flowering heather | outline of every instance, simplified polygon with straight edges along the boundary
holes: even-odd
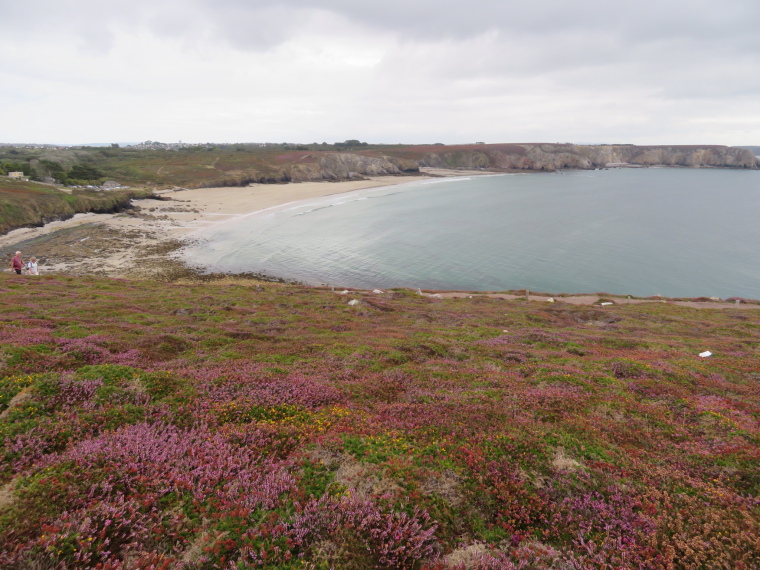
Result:
[[[36,327],[4,326],[0,326],[0,344],[20,346],[30,346],[34,345],[47,344],[52,341],[52,337],[50,328]]]
[[[0,561],[2,568],[192,568],[600,569],[757,568],[760,562],[760,311],[754,305],[699,310],[662,303],[589,307],[483,298],[443,300],[403,291],[353,295],[366,301],[350,307],[345,297],[324,290],[275,284],[259,286],[166,285],[94,278],[42,278],[23,288],[0,275],[5,303],[0,308]]]

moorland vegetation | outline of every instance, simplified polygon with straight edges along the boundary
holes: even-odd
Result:
[[[67,219],[78,213],[92,212],[99,213],[113,213],[125,210],[130,208],[132,199],[154,197],[152,190],[140,189],[117,190],[106,192],[98,192],[94,190],[77,188],[66,191],[51,185],[30,181],[16,180],[6,177],[0,177],[0,235],[17,228],[40,226],[55,220]]]
[[[481,297],[443,300],[403,290],[339,293],[296,285],[184,285],[88,277],[1,275],[0,280],[0,562],[3,568],[476,568],[485,569],[758,568],[760,554],[760,309],[699,310],[661,302],[583,307]]]

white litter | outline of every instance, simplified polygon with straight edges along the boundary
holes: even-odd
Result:
[[[705,358],[710,356],[713,354],[709,351],[705,351],[700,353],[699,352],[699,356]]]
[[[613,303],[611,302],[603,302],[599,305],[605,306],[609,305],[613,305]]]

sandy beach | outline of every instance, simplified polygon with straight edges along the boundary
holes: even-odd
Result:
[[[15,249],[21,250],[24,260],[33,255],[40,259],[40,273],[90,274],[137,278],[150,277],[171,263],[170,253],[179,248],[192,233],[234,218],[290,203],[358,190],[403,184],[438,177],[453,177],[494,174],[482,171],[425,169],[420,176],[383,176],[357,180],[333,182],[307,182],[283,184],[254,184],[244,187],[230,187],[187,189],[179,188],[157,192],[161,199],[133,200],[134,210],[118,214],[79,214],[68,220],[53,222],[38,228],[20,228],[0,237],[0,253],[9,259]]]

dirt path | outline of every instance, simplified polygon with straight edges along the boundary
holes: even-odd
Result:
[[[553,297],[543,294],[529,294],[527,300],[535,302],[550,303],[566,303],[574,305],[593,305],[608,306],[604,304],[615,305],[661,303],[701,309],[727,309],[727,308],[744,310],[755,309],[760,309],[760,302],[743,302],[716,300],[700,301],[663,298],[652,298],[642,299],[627,297],[588,295],[567,295]],[[428,293],[422,291],[422,295],[440,298],[472,298],[483,297],[510,300],[526,299],[525,294],[486,293],[480,292],[448,292]]]

